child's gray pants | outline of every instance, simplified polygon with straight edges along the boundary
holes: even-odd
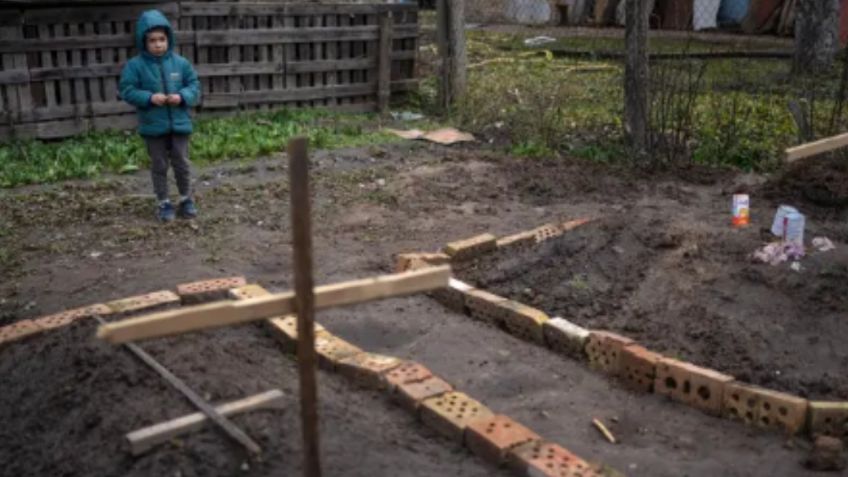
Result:
[[[169,165],[173,168],[178,190],[181,196],[188,197],[191,192],[190,163],[188,158],[189,142],[189,135],[168,134],[163,136],[151,137],[145,136],[144,138],[151,161],[151,176],[157,200],[162,201],[168,198],[168,173]]]

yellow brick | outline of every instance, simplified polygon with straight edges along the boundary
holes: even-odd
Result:
[[[298,339],[297,328],[297,317],[289,315],[288,316],[272,318],[266,321],[267,327],[271,333],[281,344],[285,352],[292,353],[296,352]],[[322,334],[327,333],[326,329],[316,321],[314,325],[316,338]]]
[[[503,321],[505,326],[510,333],[523,339],[539,344],[544,345],[544,335],[543,324],[551,318],[542,311],[515,301],[508,300],[498,304],[503,310]]]
[[[114,316],[119,318],[144,312],[148,313],[171,307],[177,307],[180,303],[180,297],[168,290],[160,291],[113,301],[106,304]]]
[[[403,253],[397,255],[396,259],[395,272],[398,273],[410,270],[414,270],[431,266],[436,266],[450,263],[450,257],[443,253]]]
[[[429,427],[460,444],[463,442],[464,433],[469,423],[476,419],[494,416],[493,412],[481,403],[461,392],[454,391],[446,393],[436,397],[424,400],[420,405],[419,410],[422,421]]]
[[[810,429],[811,435],[821,434],[844,439],[848,439],[848,402],[809,401]]]
[[[471,317],[477,319],[488,322],[495,325],[500,325],[503,321],[503,309],[500,305],[508,300],[506,298],[478,289],[465,291],[465,306],[468,310]]]
[[[384,388],[386,385],[383,375],[387,372],[400,366],[404,362],[398,358],[371,353],[362,353],[341,360],[337,363],[336,367],[339,373],[358,384],[365,387],[376,389]]]
[[[497,238],[489,233],[480,235],[467,239],[449,243],[445,246],[444,251],[452,260],[467,260],[484,254],[496,250],[497,246]]]
[[[229,290],[229,298],[236,300],[241,300],[270,295],[270,292],[259,285],[255,284],[250,284],[234,288]]]
[[[344,340],[327,332],[315,335],[315,347],[318,358],[319,365],[327,369],[335,369],[337,363],[344,359],[364,352],[363,350]]]

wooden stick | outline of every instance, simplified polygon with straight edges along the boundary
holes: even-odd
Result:
[[[146,364],[152,368],[170,384],[178,390],[215,423],[231,437],[241,444],[252,453],[257,455],[261,453],[261,448],[246,434],[220,413],[185,383],[138,346],[133,343],[124,343],[128,349]],[[94,316],[103,326],[107,323],[101,316]]]
[[[201,412],[197,412],[130,432],[126,436],[132,455],[137,456],[143,454],[157,445],[167,442],[176,437],[202,428],[209,420],[207,416]],[[217,406],[215,410],[223,416],[229,416],[259,409],[277,408],[282,407],[284,395],[280,390],[275,389]]]
[[[803,158],[819,154],[843,147],[848,146],[848,133],[838,135],[786,149],[785,154],[787,164]]]
[[[593,423],[595,427],[599,430],[608,441],[613,444],[616,444],[616,440],[612,433],[609,430],[601,421],[597,419],[593,419]]]
[[[314,339],[314,320],[315,298],[314,293],[311,224],[311,202],[310,197],[308,143],[306,138],[295,138],[288,143],[289,173],[295,294],[297,314],[298,343],[297,350],[298,361],[302,435],[304,444],[304,476],[309,477],[320,477],[321,472],[317,403],[318,402],[316,376],[317,362]]]
[[[232,302],[214,303],[166,311],[102,325],[98,328],[97,337],[115,344],[179,334],[199,330],[255,321],[293,313],[295,309],[294,292],[287,292]],[[315,287],[315,309],[322,309],[417,293],[447,287],[451,272],[449,265],[415,270],[408,272]]]

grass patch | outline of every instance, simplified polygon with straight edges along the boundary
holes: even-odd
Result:
[[[330,149],[345,147],[355,147],[399,141],[396,137],[383,132],[370,130],[365,126],[372,116],[342,114],[321,110],[282,110],[274,113],[257,113],[219,118],[201,119],[195,122],[195,131],[191,139],[191,158],[194,163],[203,164],[232,159],[250,159],[281,151],[292,137],[306,135],[310,140],[311,148]],[[103,173],[122,173],[133,172],[148,166],[148,158],[142,139],[133,132],[106,131],[93,133],[61,141],[49,142],[34,140],[20,140],[0,145],[0,187],[6,188],[29,184],[47,183],[71,179],[93,178]]]

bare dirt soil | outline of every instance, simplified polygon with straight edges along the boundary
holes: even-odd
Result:
[[[755,226],[743,231],[727,230],[729,194],[740,179],[728,173],[694,170],[675,176],[660,176],[571,161],[521,160],[474,148],[447,148],[411,143],[390,146],[314,153],[316,275],[319,284],[389,271],[395,253],[435,249],[449,241],[487,231],[503,235],[537,226],[548,221],[588,216],[604,218],[582,232],[610,241],[560,251],[550,257],[586,263],[587,271],[616,266],[614,246],[662,263],[676,254],[657,245],[667,240],[681,254],[694,242],[704,255],[675,276],[685,284],[701,284],[697,264],[713,275],[729,264],[728,272],[762,274],[749,288],[766,287],[771,279],[798,294],[785,297],[786,307],[814,307],[803,322],[786,327],[786,335],[803,326],[800,342],[811,338],[817,320],[837,318],[801,279],[821,280],[817,259],[832,264],[844,252],[805,260],[803,273],[743,263],[750,245],[759,244],[759,227],[769,221],[776,199],[763,200],[754,195]],[[286,409],[251,413],[234,419],[267,450],[262,462],[248,461],[243,452],[212,428],[132,459],[121,445],[125,432],[192,411],[182,398],[125,351],[95,341],[92,321],[0,348],[0,476],[59,475],[296,475],[300,461],[295,367],[260,327],[251,325],[143,343],[144,348],[213,402],[226,401],[278,386],[287,394]],[[280,156],[249,164],[232,163],[197,171],[200,218],[193,223],[155,224],[146,174],[0,192],[0,324],[173,286],[184,281],[240,274],[273,290],[289,289],[291,268],[286,172]],[[809,444],[713,418],[654,396],[632,394],[575,362],[448,311],[423,295],[319,313],[318,320],[338,335],[366,349],[419,361],[495,410],[510,415],[588,459],[607,463],[632,476],[812,476],[799,465]],[[505,475],[429,431],[378,394],[357,390],[336,376],[320,372],[323,455],[327,475]],[[720,295],[729,295],[725,309],[777,308],[730,287],[743,278],[719,276],[700,306],[710,311]],[[841,249],[846,241],[845,221],[810,219],[812,229],[832,237]],[[606,421],[622,443],[610,446],[589,424],[594,416]],[[644,275],[662,286],[661,267],[647,260]],[[603,310],[613,306],[612,293],[597,287],[596,301]],[[819,337],[823,356],[837,329]],[[660,299],[678,289],[645,289]],[[585,235],[573,235],[578,244],[594,241]],[[601,254],[595,266],[589,258],[590,249]],[[602,315],[583,316],[584,324]],[[680,321],[704,316],[683,314]]]

